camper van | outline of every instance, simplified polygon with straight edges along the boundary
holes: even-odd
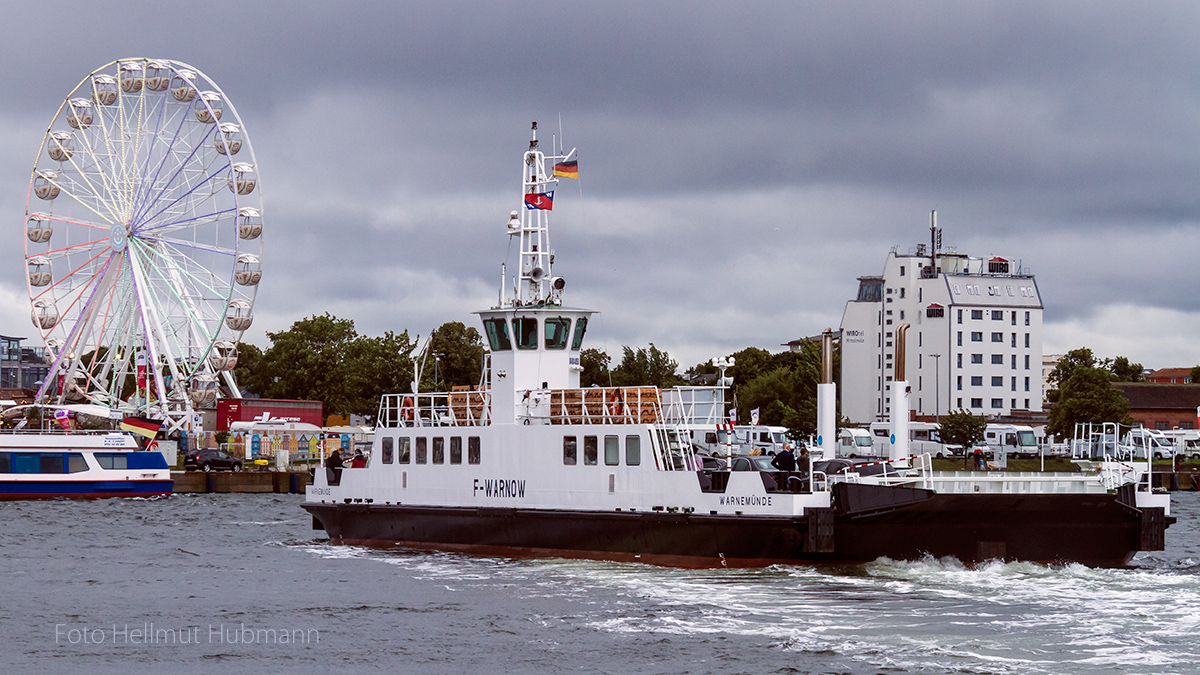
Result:
[[[1176,456],[1181,455],[1189,459],[1200,459],[1200,430],[1194,429],[1174,429],[1176,430],[1162,431],[1163,435],[1174,444],[1174,449]]]
[[[1125,434],[1121,444],[1126,447],[1132,459],[1145,459],[1149,454],[1154,460],[1173,459],[1176,451],[1176,444],[1172,439],[1167,437],[1163,431],[1139,427],[1135,427]]]
[[[943,444],[938,434],[938,424],[927,422],[909,422],[909,455],[919,455],[929,453],[932,457],[940,459],[952,456],[961,456],[963,450],[959,446]],[[891,445],[891,428],[889,422],[878,422],[870,424],[870,430],[876,455],[883,457],[889,456]]]
[[[1029,459],[1038,458],[1040,451],[1035,431],[1032,427],[1023,425],[999,424],[987,424],[984,442],[995,457],[1011,457],[1019,459]]]
[[[752,450],[759,449],[764,454],[778,453],[789,440],[787,436],[788,428],[780,426],[754,425],[736,426],[730,431],[719,429],[714,425],[679,425],[687,430],[693,446],[705,454],[714,454],[723,455],[730,449],[725,446],[732,442],[732,454],[748,455]]]
[[[837,456],[842,457],[854,458],[878,456],[874,444],[870,431],[862,428],[843,428],[839,433],[839,440],[837,446]]]

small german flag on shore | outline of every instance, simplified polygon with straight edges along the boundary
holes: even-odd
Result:
[[[565,177],[574,179],[578,179],[578,171],[576,155],[576,150],[573,149],[563,161],[554,165],[553,170],[553,176],[558,177]]]
[[[163,424],[161,420],[155,420],[144,417],[136,416],[129,416],[124,418],[120,424],[122,430],[141,435],[149,439],[155,439]]]

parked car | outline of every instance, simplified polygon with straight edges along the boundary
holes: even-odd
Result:
[[[240,471],[243,465],[242,460],[231,456],[219,450],[209,449],[201,449],[199,450],[191,450],[185,455],[184,466],[185,470],[202,470],[206,472],[214,470],[221,470]]]

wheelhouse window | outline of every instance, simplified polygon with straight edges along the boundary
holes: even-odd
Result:
[[[387,464],[393,463],[394,455],[394,439],[390,437],[383,437],[381,444],[381,459],[382,463]]]
[[[634,435],[630,435],[626,437],[626,466],[636,466],[640,465],[640,436]]]
[[[538,345],[537,338],[537,319],[533,317],[522,317],[514,320],[514,330],[517,340],[517,345],[519,349],[537,349]]]
[[[427,438],[423,437],[415,438],[415,446],[416,444],[415,453],[416,457],[415,460],[416,464],[427,464]]]
[[[576,320],[576,324],[571,350],[580,350],[584,337],[588,321],[588,317],[581,317]]]
[[[398,463],[403,464],[410,464],[410,447],[411,439],[406,437],[398,439]]]
[[[544,335],[545,345],[547,349],[565,349],[570,333],[570,329],[571,319],[564,317],[551,317],[544,320]]]
[[[445,438],[439,437],[433,439],[432,464],[443,464],[445,461]]]
[[[478,465],[480,462],[480,437],[468,437],[468,464]]]
[[[502,318],[484,319],[485,332],[488,339],[491,351],[506,351],[511,350],[511,342],[509,338],[506,320]]]
[[[462,437],[450,437],[450,464],[462,464]]]
[[[584,465],[596,465],[598,461],[598,445],[596,436],[585,436],[584,443]]]
[[[615,466],[619,464],[619,437],[615,436],[605,436],[604,443],[604,448],[605,464],[609,466]]]
[[[577,461],[577,441],[575,436],[565,436],[563,439],[563,461],[564,465],[576,465]]]

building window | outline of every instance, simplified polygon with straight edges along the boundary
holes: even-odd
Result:
[[[1194,423],[1190,421],[1183,421],[1185,422],[1180,422],[1179,427],[1181,429],[1194,429]]]
[[[1030,312],[1026,311],[1024,315],[1024,322],[1026,326],[1030,326]]]
[[[1011,402],[1011,407],[1015,409],[1017,406],[1017,399],[1012,399]]]
[[[958,353],[957,356],[957,368],[961,369],[962,367],[963,369],[963,357],[962,353]]]
[[[972,320],[983,320],[983,310],[971,310],[971,316]]]
[[[1024,391],[1028,392],[1029,390],[1030,392],[1030,379],[1027,375],[1024,379]]]
[[[1003,310],[992,310],[991,315],[992,320],[996,320],[1003,321]]]
[[[1018,355],[1015,354],[1011,355],[1011,369],[1015,370],[1016,368],[1017,370],[1017,356]]]
[[[1159,421],[1155,423],[1155,430],[1168,430],[1169,426],[1167,422],[1163,421]]]
[[[958,308],[957,313],[957,323],[962,325],[963,321],[963,310]]]
[[[962,346],[963,344],[963,332],[958,330],[957,335],[957,346]]]
[[[905,312],[904,310],[900,310],[900,314],[899,318],[900,320],[904,320],[905,318]]]
[[[905,276],[905,265],[904,267],[903,265],[899,267],[899,276]]]
[[[960,409],[960,411],[963,407],[963,402],[962,404],[963,399],[961,397],[956,399],[956,408]]]
[[[1017,334],[1012,332],[1011,337],[1011,347],[1016,349],[1017,345]]]
[[[971,332],[971,342],[983,342],[983,334],[980,330],[980,332]]]
[[[982,398],[971,398],[971,408],[982,408],[983,406]]]
[[[963,388],[963,379],[961,375],[957,377],[957,390],[961,391]]]
[[[991,408],[996,409],[1003,409],[1003,399],[999,398],[992,398],[991,401]]]
[[[1003,354],[993,354],[991,357],[991,363],[996,364],[1003,365]]]
[[[1016,326],[1017,324],[1017,312],[1013,311],[1011,315],[1011,325]]]
[[[991,332],[991,341],[994,343],[1003,343],[1003,332]]]
[[[991,386],[996,387],[1003,387],[1003,376],[991,376]]]
[[[983,364],[983,354],[971,354],[971,364]]]
[[[900,297],[903,298],[905,297],[905,289],[906,288],[902,287],[900,289]]]
[[[982,376],[971,376],[971,386],[982,386]]]
[[[1026,410],[1030,409],[1030,400],[1028,399],[1024,399],[1024,407]]]
[[[1029,333],[1025,333],[1024,338],[1024,347],[1026,348],[1030,348],[1030,335]]]
[[[1030,355],[1025,355],[1024,360],[1024,366],[1026,370],[1030,370]]]
[[[1011,379],[1011,391],[1017,391],[1017,379],[1014,375]],[[1015,402],[1014,405],[1015,407]]]

